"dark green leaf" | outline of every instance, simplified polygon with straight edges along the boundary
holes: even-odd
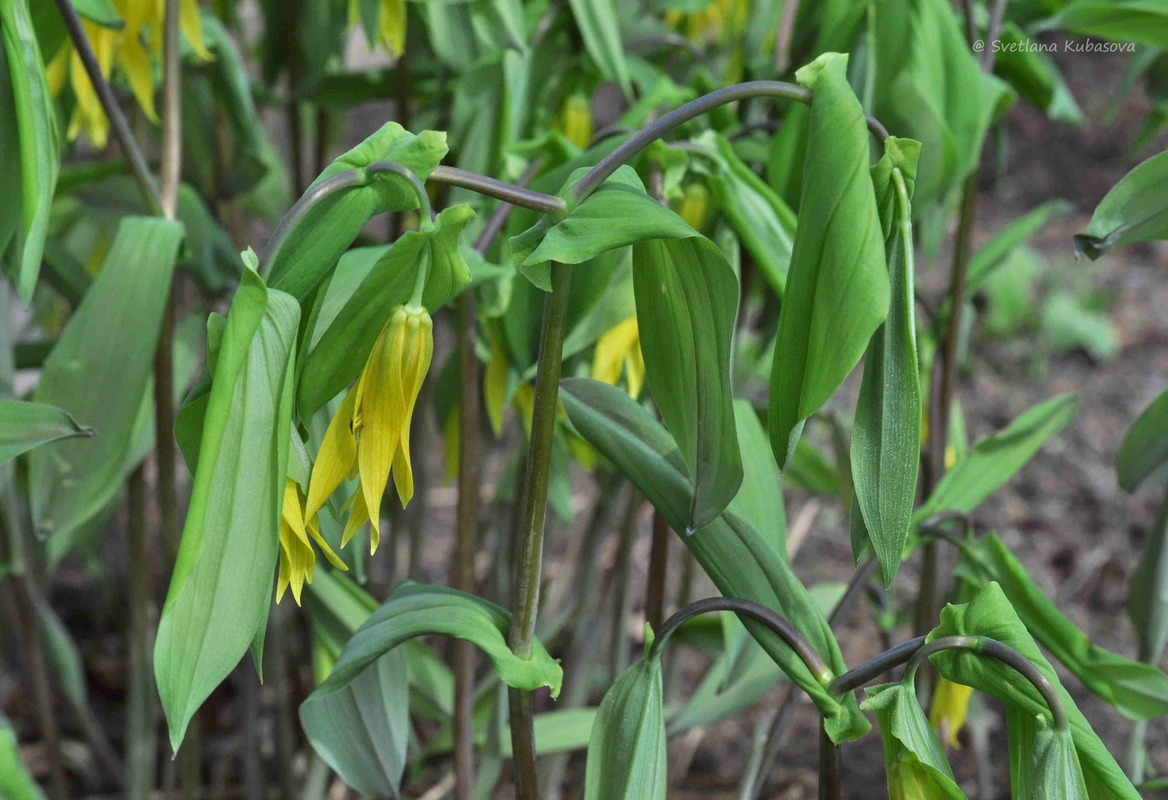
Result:
[[[1161,503],[1145,543],[1137,566],[1131,578],[1128,602],[1128,612],[1139,638],[1141,660],[1158,663],[1168,641],[1168,541],[1168,497]]]
[[[1168,238],[1168,151],[1152,157],[1141,163],[1123,177],[1100,202],[1084,232],[1075,236],[1075,251],[1096,260],[1116,247],[1134,243]]]
[[[734,402],[735,419],[743,467],[743,481],[732,505],[760,531],[781,557],[786,558],[787,521],[782,490],[782,478],[769,445],[765,430],[749,401],[739,399]]]
[[[93,429],[79,424],[70,414],[56,407],[40,403],[9,400],[0,400],[0,465],[40,445],[66,438],[80,436],[89,437],[97,434]]]
[[[1060,28],[1073,33],[1087,34],[1122,42],[1138,42],[1162,48],[1168,45],[1168,8],[1156,0],[1078,0],[1064,7],[1053,17],[1042,24],[1043,29]]]
[[[1121,487],[1133,493],[1146,483],[1163,475],[1168,465],[1168,391],[1164,391],[1141,414],[1129,430],[1120,448],[1117,458],[1118,481]]]

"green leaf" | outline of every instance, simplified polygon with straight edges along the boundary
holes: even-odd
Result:
[[[980,440],[946,472],[932,494],[914,515],[914,521],[919,521],[934,513],[952,511],[966,514],[970,513],[1028,462],[1046,440],[1066,427],[1077,414],[1079,403],[1077,395],[1065,394],[1050,399],[1026,411],[1003,430]]]
[[[787,521],[782,488],[782,476],[778,469],[767,440],[766,431],[749,401],[739,399],[734,402],[735,419],[743,467],[743,480],[732,506],[755,526],[771,544],[781,557],[786,558]]]
[[[941,744],[918,702],[912,684],[897,683],[866,687],[868,699],[861,705],[861,709],[874,711],[882,738],[889,798],[942,800],[966,800],[966,796],[958,786]]]
[[[1163,48],[1168,45],[1168,10],[1163,3],[1156,0],[1079,0],[1068,5],[1048,20],[1042,23],[1041,29],[1059,28],[1069,32],[1092,35],[1120,42],[1137,42]]]
[[[970,292],[977,291],[995,271],[1006,263],[1009,256],[1024,244],[1030,237],[1054,218],[1068,213],[1071,209],[1071,205],[1062,199],[1048,201],[1033,209],[1004,227],[971,257],[968,269],[967,287]]]
[[[615,0],[569,0],[569,4],[587,51],[603,76],[616,82],[627,97],[633,95],[624,53]]]
[[[68,413],[56,407],[40,403],[9,400],[0,400],[0,465],[40,445],[70,437],[92,437],[97,433],[94,429],[81,425]]]
[[[1168,496],[1161,503],[1143,548],[1139,561],[1131,578],[1128,601],[1128,612],[1139,638],[1140,660],[1157,664],[1168,642],[1168,549],[1165,545],[1168,537]]]
[[[930,639],[954,635],[987,636],[1015,649],[1034,664],[1054,686],[1067,714],[1074,745],[1091,800],[1139,800],[1139,795],[1061,684],[1055,671],[1043,656],[998,584],[990,581],[970,603],[947,606],[942,612],[940,625],[929,634]],[[1050,718],[1050,713],[1042,697],[1029,681],[1013,669],[998,661],[967,650],[947,650],[932,656],[932,662],[946,679],[967,685],[999,699],[1016,712],[1032,718]]]
[[[770,286],[781,297],[785,289],[796,227],[796,215],[781,197],[744,163],[726,137],[711,130],[694,140],[704,155],[713,160],[717,168],[710,173],[709,182],[721,211],[744,247],[749,252]]]
[[[1076,254],[1085,254],[1094,261],[1116,247],[1138,242],[1168,239],[1168,151],[1147,159],[1129,172],[1109,191],[1096,208],[1086,229],[1074,237]]]
[[[298,300],[304,300],[350,245],[371,217],[382,212],[409,210],[418,207],[418,199],[408,181],[401,176],[389,172],[365,173],[364,168],[379,160],[389,160],[402,164],[424,180],[447,153],[445,134],[433,131],[411,134],[395,122],[388,122],[365,141],[338,158],[322,172],[313,185],[346,170],[356,170],[360,177],[356,184],[336,192],[316,203],[286,231],[273,252],[265,258],[267,279],[272,287],[291,294]]]
[[[160,621],[154,655],[155,673],[174,748],[182,741],[189,720],[211,692],[231,671],[254,642],[260,642],[271,601],[291,425],[293,372],[299,308],[292,296],[268,289],[249,263],[231,305],[213,368],[190,503],[176,565]]]
[[[7,60],[7,75],[0,75],[0,80],[9,80],[12,106],[7,112],[0,110],[0,116],[10,113],[15,115],[16,142],[3,142],[5,147],[13,147],[19,158],[19,176],[9,174],[4,200],[0,201],[0,257],[8,247],[20,299],[28,307],[40,268],[60,163],[60,146],[55,113],[45,75],[44,64],[29,12],[28,0],[9,0],[0,5],[0,57]],[[8,232],[6,220],[18,216],[14,229]],[[15,215],[15,203],[19,203],[19,213]]]
[[[1093,644],[1084,632],[1074,625],[1034,582],[1014,555],[996,535],[989,533],[978,541],[969,543],[965,551],[966,558],[975,564],[984,580],[995,580],[1031,635],[1089,689],[1131,719],[1149,719],[1168,714],[1168,676],[1151,664],[1138,662],[1119,656]]]
[[[481,598],[451,589],[406,582],[400,585],[378,609],[374,611],[349,640],[331,674],[301,705],[302,720],[306,711],[332,694],[346,689],[369,666],[397,646],[414,637],[432,634],[442,634],[472,642],[487,654],[501,680],[511,687],[530,691],[545,686],[550,688],[553,698],[558,694],[562,680],[562,669],[537,639],[530,659],[522,659],[514,655],[505,641],[511,615],[503,609]]]
[[[470,283],[470,274],[459,248],[459,237],[474,213],[469,206],[462,204],[445,209],[439,214],[432,230],[407,232],[385,251],[355,288],[347,280],[343,288],[352,292],[347,298],[330,287],[324,298],[331,307],[317,319],[317,329],[322,331],[303,368],[297,390],[298,406],[302,417],[306,418],[345,388],[361,371],[392,308],[410,300],[419,269],[428,264],[429,273],[421,303],[433,312]],[[340,311],[331,310],[343,301]]]
[[[1164,475],[1168,464],[1168,389],[1161,394],[1143,411],[1129,430],[1120,448],[1117,458],[1118,483],[1128,492],[1134,492],[1147,483]]]
[[[89,441],[62,441],[36,449],[29,455],[29,483],[33,518],[40,531],[62,538],[108,505],[134,465],[127,456],[133,445],[132,432],[149,384],[157,338],[183,231],[182,224],[157,218],[125,218],[118,227],[117,234],[90,289],[70,319],[48,358],[34,397],[37,402],[57,406],[96,428],[101,435]]]
[[[855,496],[869,538],[882,566],[886,586],[892,586],[908,536],[916,490],[921,441],[921,401],[914,312],[914,268],[909,187],[915,178],[919,146],[915,141],[890,138],[885,142],[886,154],[871,171],[885,241],[891,300],[887,321],[873,334],[865,359],[864,372],[856,408],[851,450],[851,465]],[[857,560],[862,556],[853,542],[853,555]]]
[[[872,182],[869,176],[867,130],[862,110],[846,79],[846,57],[827,53],[799,72],[800,83],[814,90],[800,210],[786,292],[782,306],[771,377],[769,424],[771,443],[780,466],[784,468],[800,436],[805,419],[822,406],[858,362],[874,331],[887,317],[889,306],[889,281]]]
[[[676,532],[685,531],[689,521],[689,508],[693,490],[682,455],[670,433],[622,390],[592,379],[562,379],[559,394],[570,421],[583,437],[618,467],[646,496]],[[835,638],[816,602],[772,545],[750,522],[731,508],[709,525],[681,539],[723,595],[749,599],[771,608],[791,621],[837,674],[846,669]],[[836,741],[852,740],[864,734],[870,728],[851,694],[842,699],[832,696],[825,688],[831,677],[813,675],[786,643],[765,626],[746,619],[746,628],[772,659],[810,695],[824,717],[828,733]]]
[[[1028,716],[1014,709],[1007,708],[1006,713],[1012,790],[1010,795],[1018,800],[1045,800],[1049,798],[1065,798],[1069,800],[1086,800],[1088,795],[1082,770],[1079,764],[1070,730],[1057,730],[1042,719]]]
[[[1086,124],[1086,119],[1050,54],[1038,48],[1038,43],[1031,39],[1013,22],[1006,20],[1002,26],[999,37],[1004,46],[996,52],[994,60],[994,71],[1024,98],[1046,112],[1049,118],[1056,121],[1082,126]]]
[[[406,753],[410,732],[407,666],[403,649],[393,649],[378,658],[341,689],[315,701],[306,701],[301,707],[300,718],[305,734],[313,748],[346,783],[363,794],[383,798],[398,798],[406,763]]]
[[[615,681],[606,693],[595,719],[588,748],[584,800],[665,800],[667,785],[667,753],[663,703],[662,668],[659,655],[649,652],[653,638],[649,635],[646,642],[646,654]]]
[[[44,796],[36,782],[22,764],[16,735],[7,718],[0,714],[0,795],[8,800],[43,800]]]

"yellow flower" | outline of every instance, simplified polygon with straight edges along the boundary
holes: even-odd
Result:
[[[404,53],[407,24],[405,0],[380,0],[378,15],[378,42],[369,42],[370,48],[380,44],[391,57],[398,58]],[[357,25],[361,19],[361,0],[349,0],[349,23],[351,27]]]
[[[300,606],[303,584],[312,582],[316,557],[310,539],[315,542],[332,565],[338,569],[347,571],[347,567],[320,534],[315,515],[306,518],[304,511],[305,498],[297,483],[290,478],[286,478],[279,534],[280,550],[276,603],[280,602],[287,589],[291,587],[295,602]]]
[[[972,688],[968,686],[941,678],[937,683],[932,700],[929,718],[930,725],[937,731],[942,740],[952,747],[959,748],[958,734],[966,720]]]
[[[313,517],[344,479],[358,475],[358,488],[349,501],[348,519],[342,538],[342,548],[368,520],[371,524],[371,553],[376,551],[380,538],[380,511],[382,496],[391,473],[403,508],[411,500],[414,491],[409,443],[410,426],[418,393],[429,368],[433,349],[432,320],[427,310],[419,306],[397,306],[391,312],[355,385],[349,390],[326,431],[310,477],[306,517]]]
[[[895,762],[888,767],[888,778],[889,800],[934,800],[945,795],[933,777],[918,761],[903,753]]]
[[[601,336],[597,342],[593,359],[592,378],[616,385],[620,377],[623,365],[626,375],[629,395],[635,399],[639,394],[644,380],[645,368],[639,342],[639,332],[636,315],[634,315],[615,326]]]
[[[726,34],[744,30],[750,4],[749,0],[713,0],[704,9],[689,13],[675,11],[667,12],[666,23],[682,31],[686,37],[694,41],[702,40],[721,41]]]
[[[581,148],[587,148],[593,136],[593,121],[589,98],[581,93],[572,95],[567,99],[558,116],[555,125],[556,129],[568,139]]]
[[[83,20],[82,24],[103,76],[108,79],[116,64],[146,116],[153,122],[158,122],[154,99],[154,63],[161,59],[165,5],[164,0],[114,0],[114,8],[125,23],[121,30],[105,27]],[[46,71],[52,95],[59,95],[68,81],[77,102],[66,134],[71,141],[84,130],[88,138],[99,148],[107,144],[109,124],[80,58],[70,41],[66,39],[50,62]],[[181,0],[179,26],[200,59],[211,60],[211,55],[204,46],[197,0]],[[151,53],[147,54],[143,39],[148,39]]]
[[[684,189],[683,197],[678,201],[675,210],[682,219],[694,229],[700,231],[705,223],[709,206],[709,192],[704,184],[697,182],[691,182]]]

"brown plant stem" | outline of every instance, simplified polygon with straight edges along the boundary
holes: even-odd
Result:
[[[568,299],[572,270],[571,265],[553,262],[551,269],[552,291],[546,296],[535,390],[529,452],[526,465],[520,526],[516,531],[517,554],[511,625],[508,642],[513,652],[523,660],[530,657],[538,612],[545,519],[551,468],[551,459]],[[532,698],[530,692],[513,689],[509,691],[514,774],[517,800],[539,800],[538,778],[536,772]]]
[[[664,619],[665,592],[668,567],[668,548],[670,537],[670,529],[663,516],[655,509],[653,514],[645,606],[645,620],[656,631],[660,630]]]

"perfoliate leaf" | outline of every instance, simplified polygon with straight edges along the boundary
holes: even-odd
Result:
[[[57,407],[40,403],[9,400],[0,400],[0,465],[40,445],[70,437],[92,437],[97,433],[91,428],[81,425],[70,415]]]
[[[588,748],[584,800],[665,800],[667,784],[667,755],[663,702],[662,669],[659,655],[648,653],[618,678],[606,693],[594,720]]]
[[[1061,684],[1055,671],[1040,651],[997,583],[986,583],[971,603],[947,606],[942,612],[940,625],[929,634],[930,639],[954,635],[986,636],[997,640],[1019,652],[1036,666],[1054,686],[1068,717],[1073,742],[1091,800],[1137,800],[1140,796]],[[1050,719],[1050,713],[1042,697],[1029,681],[1013,669],[998,661],[967,650],[947,650],[932,656],[932,662],[946,678],[972,687],[997,698],[1018,714]]]
[[[776,344],[771,377],[769,426],[772,445],[781,468],[785,466],[800,436],[805,419],[826,402],[861,357],[873,332],[886,318],[889,306],[889,281],[872,182],[868,173],[868,135],[862,110],[846,79],[846,57],[827,53],[799,72],[802,84],[814,90],[800,210]]]
[[[1141,414],[1129,430],[1120,448],[1117,458],[1118,483],[1128,492],[1135,492],[1146,483],[1163,475],[1168,466],[1168,391],[1164,391]]]
[[[91,440],[62,441],[33,450],[29,458],[29,481],[33,518],[39,530],[57,537],[68,537],[71,531],[107,506],[135,464],[129,462],[134,427],[147,392],[158,333],[176,259],[184,233],[182,224],[157,218],[128,217],[122,221],[101,268],[47,359],[34,398],[37,402],[57,406],[97,429],[101,435]]]
[[[889,797],[906,800],[967,800],[958,786],[940,743],[918,702],[912,684],[885,684],[865,688],[868,697],[860,708],[874,711],[882,738]]]
[[[1168,714],[1168,676],[1151,664],[1138,662],[1119,656],[1093,644],[1084,632],[1074,625],[1031,579],[1022,565],[996,534],[990,533],[975,542],[969,542],[962,554],[985,580],[996,581],[1031,635],[1089,689],[1131,719],[1149,719]],[[1133,582],[1133,590],[1139,581],[1137,577]]]
[[[1116,247],[1134,243],[1168,238],[1168,151],[1152,157],[1141,163],[1123,177],[1100,202],[1084,232],[1075,236],[1075,251],[1096,260]]]
[[[298,300],[304,300],[350,245],[371,217],[382,212],[410,210],[418,206],[418,198],[406,178],[389,172],[364,174],[357,183],[334,193],[318,202],[286,232],[266,259],[266,275],[272,287],[290,293]],[[343,171],[353,169],[359,172],[376,161],[387,160],[402,164],[424,180],[447,153],[445,134],[433,131],[411,134],[395,122],[389,122],[362,143],[337,159],[321,173],[313,185]]]
[[[0,258],[9,249],[9,263],[22,303],[28,306],[39,273],[60,164],[60,146],[55,113],[45,75],[44,63],[30,15],[28,0],[11,0],[0,5],[0,60],[6,61],[6,68],[0,67],[0,81],[9,83],[0,93],[8,96],[0,105],[0,144],[19,158],[19,174],[8,174],[8,183],[0,200]],[[7,166],[7,158],[0,156]]]
[[[851,466],[856,500],[871,544],[881,563],[887,587],[894,580],[909,533],[910,520],[915,499],[921,440],[921,403],[916,341],[913,245],[909,188],[916,175],[917,142],[890,137],[885,143],[886,154],[871,170],[885,243],[891,298],[888,318],[872,336],[865,359],[864,373],[856,408],[851,451]],[[854,544],[853,553],[857,561],[861,556]]]
[[[363,249],[352,257],[356,269],[338,271],[345,279],[335,288],[330,284],[312,335],[315,343],[306,360],[297,389],[298,408],[305,419],[343,390],[361,371],[392,309],[410,299],[420,268],[429,270],[422,301],[424,307],[433,312],[470,283],[470,275],[459,247],[459,237],[474,213],[466,204],[443,209],[431,230],[408,232],[383,251],[370,268],[367,257],[376,253],[373,248]]]
[[[180,549],[160,621],[154,654],[154,668],[173,746],[176,750],[195,711],[255,642],[260,642],[272,599],[281,505],[284,491],[292,409],[292,391],[299,307],[291,295],[268,289],[249,264],[233,300],[221,338],[203,418],[197,468]]]
[[[952,511],[968,514],[1020,470],[1047,440],[1067,426],[1077,413],[1079,403],[1077,395],[1066,394],[1052,398],[1026,411],[1003,430],[980,440],[946,472],[932,494],[914,515],[914,520],[919,521],[934,513]]]
[[[1015,709],[1007,708],[1006,713],[1012,790],[1010,795],[1017,800],[1045,800],[1049,798],[1065,798],[1069,800],[1085,800],[1089,796],[1070,730],[1057,730],[1042,718],[1028,716]]]
[[[561,380],[560,397],[569,419],[582,436],[622,471],[663,515],[674,531],[686,531],[693,489],[684,461],[671,434],[622,390],[592,379]],[[819,607],[771,542],[762,536],[746,518],[729,508],[709,525],[681,539],[724,596],[742,597],[772,608],[792,622],[836,673],[845,669],[839,647]],[[791,648],[769,628],[747,619],[746,627],[771,658],[809,694],[825,718],[827,731],[834,741],[854,740],[870,729],[851,694],[841,700],[824,689],[831,677],[813,675]]]

